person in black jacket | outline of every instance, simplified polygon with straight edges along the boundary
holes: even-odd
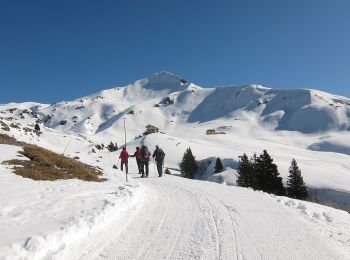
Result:
[[[156,146],[155,152],[154,150],[152,157],[155,159],[157,165],[157,169],[159,177],[162,177],[163,173],[163,167],[165,154],[163,150],[157,145]]]

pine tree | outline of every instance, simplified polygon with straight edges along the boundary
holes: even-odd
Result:
[[[278,171],[277,166],[273,161],[273,160],[266,150],[263,150],[263,154],[258,157],[254,155],[254,169],[256,173],[257,181],[257,189],[262,190],[268,193],[279,195],[285,195],[285,189],[282,182],[282,178],[279,175]]]
[[[193,177],[197,168],[198,167],[194,157],[190,148],[188,148],[184,154],[183,158],[180,164],[180,168],[181,176],[187,178],[193,179]]]
[[[238,186],[245,187],[251,187],[255,189],[256,189],[256,175],[254,169],[254,165],[251,160],[250,160],[246,154],[243,154],[240,158],[238,164],[239,164],[237,174],[238,172],[238,177],[236,182]]]
[[[39,124],[37,123],[36,122],[34,129],[38,132],[40,132],[41,129],[40,128]]]
[[[305,200],[308,196],[308,189],[305,183],[304,183],[302,175],[300,170],[295,159],[293,159],[289,168],[289,173],[287,183],[287,195],[292,198]]]
[[[117,143],[115,143],[115,144],[111,141],[109,145],[108,144],[107,149],[111,152],[117,151],[118,149]]]
[[[219,173],[223,171],[223,165],[220,159],[221,158],[217,158],[215,168],[215,173]]]

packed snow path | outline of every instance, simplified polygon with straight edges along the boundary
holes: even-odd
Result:
[[[349,259],[349,245],[339,243],[318,227],[321,223],[312,223],[303,215],[292,209],[280,203],[270,195],[234,187],[225,187],[212,183],[185,179],[173,176],[166,176],[162,178],[153,177],[139,180],[145,187],[145,196],[138,206],[136,206],[124,213],[124,217],[105,229],[105,231],[74,247],[69,254],[74,259],[244,259]]]

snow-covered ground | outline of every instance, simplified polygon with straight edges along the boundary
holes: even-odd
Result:
[[[273,90],[257,85],[239,86],[205,89],[183,80],[172,74],[163,72],[124,87],[115,88],[75,100],[48,105],[35,103],[8,104],[0,106],[0,124],[1,132],[15,137],[19,140],[35,144],[70,157],[79,157],[80,161],[101,168],[108,181],[100,183],[69,180],[51,182],[26,179],[13,174],[11,167],[0,164],[0,259],[238,259],[350,259],[350,216],[347,212],[311,203],[274,196],[235,186],[238,156],[244,153],[251,155],[267,150],[276,163],[285,183],[291,159],[295,158],[308,185],[324,203],[335,204],[350,211],[350,99],[314,90]],[[154,177],[154,164],[150,165],[152,179],[141,179],[137,177],[135,160],[130,161],[130,178],[127,184],[123,173],[111,167],[118,162],[119,151],[110,153],[107,149],[97,150],[95,144],[124,143],[124,122],[127,130],[126,139],[129,152],[133,153],[135,147],[144,144],[152,151],[157,143],[166,153],[165,165],[174,174],[178,173],[179,164],[186,149],[190,147],[197,160],[207,163],[208,167],[198,174],[198,178],[221,183],[184,179],[176,176]],[[0,161],[18,158],[20,147],[0,144]],[[160,127],[160,133],[139,137],[148,123]],[[214,176],[213,169],[217,156],[223,161],[225,171]],[[31,130],[36,122],[41,126],[40,136]],[[205,135],[208,128],[225,134]]]
[[[60,252],[74,241],[78,241],[116,221],[127,209],[140,207],[143,198],[144,189],[136,182],[124,183],[122,177],[116,177],[107,182],[100,183],[86,182],[77,180],[47,181],[34,181],[13,174],[10,166],[0,164],[0,181],[1,185],[0,194],[0,253],[1,259],[48,259]],[[0,145],[0,161],[18,158],[18,146]]]
[[[1,166],[0,173],[1,182],[0,247],[0,259],[200,259],[350,259],[350,215],[345,212],[316,204],[275,196],[238,187],[185,179],[175,176],[155,177],[151,166],[151,174],[149,179],[140,179],[137,174],[131,173],[129,182],[125,183],[123,174],[118,171],[118,176],[104,183],[90,183],[74,180],[50,182],[37,182],[14,175],[9,168]],[[1,144],[1,151],[7,150],[1,160],[16,157],[17,148]]]

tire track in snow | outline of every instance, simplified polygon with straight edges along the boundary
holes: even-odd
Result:
[[[153,178],[141,180],[149,192],[142,208],[132,220],[128,222],[119,235],[111,237],[111,241],[103,249],[95,248],[99,253],[95,258],[88,257],[88,259],[170,259],[235,259],[239,260],[256,259],[312,259],[312,256],[317,255],[319,259],[333,259],[328,257],[338,252],[320,245],[316,241],[325,242],[313,234],[309,234],[302,222],[277,207],[274,208],[270,200],[248,191],[238,190],[216,186],[202,182],[173,177]],[[252,197],[233,200],[230,196],[240,195],[247,194]],[[294,246],[305,247],[304,238],[310,248],[299,251],[294,250]],[[271,213],[284,216],[278,219],[271,218]],[[262,198],[263,206],[253,199]],[[268,228],[262,226],[268,220]],[[300,232],[303,242],[297,237]],[[294,237],[286,236],[294,233]]]
[[[165,183],[161,180],[151,178],[144,181],[145,185],[154,191],[150,197],[146,199],[146,204],[139,214],[116,240],[111,243],[101,256],[95,259],[187,259],[197,259],[201,258],[210,259],[228,259],[221,256],[219,221],[215,212],[216,209],[208,202],[203,194],[198,194],[191,191],[185,186],[180,185],[177,183]],[[135,238],[136,235],[143,242],[138,242]],[[124,242],[129,240],[129,244]]]
[[[166,200],[169,202],[167,203],[161,205],[166,205],[165,209],[163,212],[163,214],[155,230],[155,231],[152,232],[152,237],[151,235],[150,241],[143,245],[142,249],[139,253],[136,258],[139,259],[145,259],[147,255],[147,251],[144,250],[146,250],[152,247],[150,246],[155,243],[155,236],[161,229],[163,225],[165,220],[169,213],[169,203],[170,200],[168,194]]]
[[[231,211],[235,211],[234,207],[228,206],[223,203],[229,215],[231,220],[231,224],[233,231],[234,240],[234,245],[236,253],[236,259],[241,260],[241,259],[245,260],[246,259],[244,253],[243,253],[239,244],[238,239],[236,232],[236,227],[237,225],[233,218]]]
[[[222,205],[223,205],[230,218],[234,239],[234,245],[236,253],[236,258],[240,260],[241,259],[249,259],[244,253],[242,246],[241,246],[239,241],[243,241],[243,236],[249,240],[249,246],[253,245],[258,255],[255,254],[255,257],[259,256],[259,259],[264,259],[263,255],[253,239],[247,233],[240,231],[240,226],[235,219],[235,217],[233,213],[239,214],[234,207],[226,204],[226,203],[207,192],[203,191],[202,192],[204,193],[209,197],[216,201]],[[244,218],[239,218],[239,220],[244,221]],[[248,225],[248,223],[245,224]]]
[[[219,247],[219,258],[217,259],[225,259],[227,258],[223,258],[223,249],[223,245],[228,242],[226,241],[219,241],[223,239],[223,232],[230,233],[225,230],[225,229],[221,232],[219,232],[220,228],[220,226],[222,230],[226,223],[224,225],[224,215],[229,216],[229,220],[231,225],[232,231],[232,238],[234,245],[234,255],[231,255],[230,258],[234,256],[237,258],[235,259],[240,259],[239,254],[237,254],[241,251],[237,244],[238,240],[236,234],[235,227],[233,224],[232,219],[230,213],[227,209],[227,206],[220,200],[219,200],[210,194],[206,192],[202,191],[205,195],[205,197],[212,212],[213,216],[213,220],[215,224],[217,231],[218,235]],[[215,211],[213,209],[214,207],[213,204],[220,205],[223,210],[219,210],[217,206]],[[225,213],[225,214],[216,215],[215,219],[214,217],[214,212],[216,212]],[[218,220],[220,217],[222,221],[221,225],[218,224]],[[210,199],[216,202],[217,203],[210,202]]]
[[[233,207],[227,206],[226,205],[228,213],[230,216],[232,224],[232,226],[234,230],[233,235],[234,233],[234,241],[237,254],[236,255],[237,259],[242,260],[240,259],[245,260],[250,258],[246,257],[240,245],[239,241],[240,241],[237,235],[239,226],[235,220],[232,212],[235,212],[234,208],[232,211],[232,208]],[[258,247],[256,245],[254,241],[246,234],[244,235],[249,239],[251,243],[254,247],[258,253],[260,257],[260,259],[264,259],[264,258]],[[240,236],[243,236],[244,233],[240,232]]]
[[[181,192],[190,194],[190,197],[196,200],[195,204],[199,206],[199,210],[208,218],[203,218],[205,219],[210,230],[213,238],[212,242],[214,247],[215,255],[215,259],[232,259],[236,255],[229,248],[227,241],[233,239],[232,232],[228,231],[225,227],[229,224],[231,224],[229,215],[223,203],[211,195],[205,192],[198,190],[194,191],[183,187],[182,188]]]
[[[250,259],[245,256],[245,255],[239,242],[243,238],[241,237],[245,237],[250,241],[250,245],[253,245],[255,250],[256,250],[260,258],[261,259],[265,259],[264,258],[261,252],[255,242],[251,239],[249,235],[243,232],[239,232],[239,226],[234,217],[233,212],[239,214],[234,207],[228,205],[224,202],[211,194],[205,191],[201,190],[202,194],[203,192],[207,197],[207,199],[210,198],[213,200],[222,205],[230,219],[230,223],[232,228],[232,232],[235,251],[236,253],[235,252],[236,259],[241,260]],[[238,236],[239,233],[240,239]]]
[[[212,223],[212,224],[214,228],[214,232],[216,245],[217,255],[218,259],[221,259],[221,244],[219,238],[219,231],[218,227],[217,220],[218,219],[214,218],[213,208],[208,198],[205,198],[208,204],[209,208],[210,216]]]

